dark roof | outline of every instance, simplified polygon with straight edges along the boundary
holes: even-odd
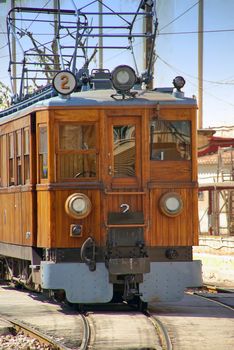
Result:
[[[234,138],[228,138],[213,136],[212,135],[209,139],[208,143],[204,146],[198,149],[198,157],[202,157],[204,156],[213,154],[218,152],[218,149],[221,147],[234,147]]]

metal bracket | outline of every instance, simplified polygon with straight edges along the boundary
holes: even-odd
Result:
[[[83,244],[81,248],[80,257],[81,255],[81,260],[85,262],[88,266],[90,271],[95,271],[96,269],[96,259],[95,261],[96,247],[95,241],[92,237],[88,237]],[[88,255],[88,249],[90,254],[90,248],[92,257],[90,258],[86,255]]]

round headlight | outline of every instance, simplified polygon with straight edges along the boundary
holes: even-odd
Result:
[[[65,210],[68,215],[74,218],[79,219],[87,217],[91,211],[92,207],[90,199],[84,194],[80,193],[77,193],[70,195],[67,199],[65,203]]]
[[[179,91],[184,87],[185,83],[185,79],[181,76],[178,76],[174,78],[173,83],[174,87]]]
[[[159,206],[160,204],[160,208],[163,213],[168,216],[176,216],[180,214],[182,212],[183,208],[183,202],[181,197],[178,193],[174,192],[170,192],[165,194],[160,198]]]
[[[136,75],[134,70],[130,66],[124,65],[119,65],[121,66],[117,66],[112,72],[112,83],[114,87],[117,91],[129,91],[134,85],[136,81]]]

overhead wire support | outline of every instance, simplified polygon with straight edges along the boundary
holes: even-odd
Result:
[[[24,99],[24,95],[28,95],[31,89],[32,91],[41,86],[41,83],[37,84],[36,81],[44,82],[45,85],[50,84],[54,76],[59,69],[72,71],[76,75],[81,69],[88,69],[91,61],[98,51],[105,50],[123,50],[131,53],[134,63],[135,70],[140,79],[147,80],[152,79],[152,74],[154,59],[154,49],[157,27],[157,21],[155,17],[155,1],[145,0],[138,0],[138,5],[136,5],[136,11],[116,11],[116,4],[109,6],[104,2],[107,0],[97,0],[88,2],[85,6],[79,7],[80,2],[74,0],[70,0],[71,5],[71,9],[66,8],[62,8],[62,3],[58,0],[53,0],[54,8],[41,8],[15,7],[10,10],[7,17],[7,23],[9,54],[10,59],[9,70],[11,77],[11,81],[21,79],[19,95],[19,99]],[[147,40],[151,43],[146,73],[139,75],[138,62],[135,55],[135,47],[142,39]],[[151,19],[154,27],[152,31],[142,31],[137,28],[139,21],[144,18]],[[17,59],[14,60],[12,54],[12,46],[11,35],[15,31],[17,47],[21,49],[17,54]],[[95,4],[102,4],[103,8],[103,21],[98,22],[99,11],[92,11]],[[21,70],[17,77],[13,78],[11,72],[14,63]],[[146,12],[145,7],[152,3]],[[45,28],[45,23],[51,24]],[[12,23],[14,18],[14,28]],[[37,73],[34,78],[33,73]],[[111,33],[107,32],[111,29]],[[110,25],[110,20],[113,25]]]
[[[151,49],[149,57],[148,70],[148,77],[150,77],[152,71],[152,67],[154,62],[153,59],[154,61],[154,52],[156,37],[157,30],[158,26],[158,21],[156,17],[156,21],[154,27],[154,32],[152,36]]]

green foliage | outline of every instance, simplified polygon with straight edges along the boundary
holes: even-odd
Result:
[[[0,82],[0,110],[2,110],[10,106],[11,102],[11,91],[9,87],[4,84],[5,83]]]

